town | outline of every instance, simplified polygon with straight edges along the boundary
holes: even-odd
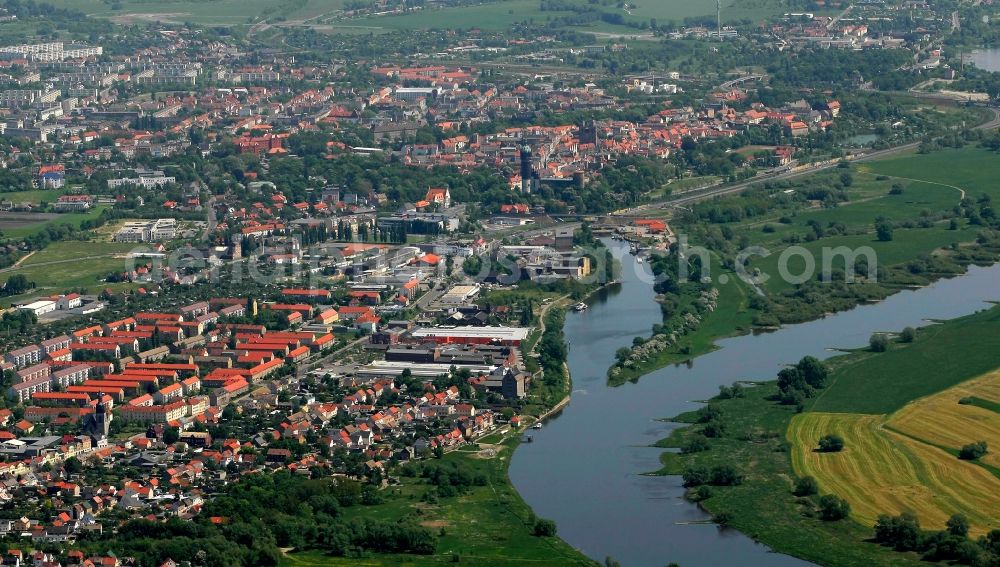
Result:
[[[992,2],[740,0],[674,6],[601,0],[171,2],[169,8],[135,0],[1,0],[0,5],[0,561],[3,565],[151,567],[474,563],[478,564],[631,565],[736,563],[724,536],[658,551],[650,549],[702,523],[737,528],[740,542],[822,564],[911,564],[923,557],[981,566],[997,558],[989,499],[915,500],[869,488],[878,510],[842,479],[869,454],[843,416],[879,414],[872,436],[901,431],[924,451],[986,454],[989,432],[969,425],[983,440],[909,432],[904,413],[936,395],[975,375],[899,361],[910,350],[933,349],[924,328],[874,328],[864,349],[834,328],[822,350],[785,337],[781,353],[728,346],[889,303],[899,291],[916,297],[941,277],[957,282],[1000,260],[1000,226],[992,209],[1000,80],[988,49],[1000,17]],[[863,265],[836,264],[792,282],[776,277],[788,254],[871,247]],[[922,539],[907,548],[879,529],[914,512],[924,523]],[[877,394],[843,367],[878,383],[903,365],[941,388],[893,382]],[[976,486],[976,497],[995,492],[992,478],[962,467],[943,484]],[[986,386],[953,405],[996,412]],[[633,447],[671,449],[647,464],[645,454],[622,453],[623,438]],[[978,304],[924,317],[936,321],[973,313]],[[943,342],[965,322],[940,322]],[[979,374],[995,367],[965,352]],[[823,450],[839,434],[850,450]],[[866,400],[842,393],[850,383]]]

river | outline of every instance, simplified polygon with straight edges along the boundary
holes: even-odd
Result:
[[[702,523],[708,516],[684,499],[680,477],[649,477],[640,474],[658,469],[661,450],[648,445],[668,435],[674,425],[654,420],[697,408],[697,402],[718,394],[718,387],[739,380],[771,380],[782,367],[808,354],[824,359],[836,354],[831,348],[864,346],[872,333],[925,324],[928,319],[951,319],[989,306],[984,302],[1000,298],[1000,264],[988,268],[972,267],[967,274],[917,290],[900,292],[885,301],[765,334],[749,335],[720,340],[719,349],[694,360],[690,365],[671,366],[646,375],[637,383],[615,388],[606,387],[606,371],[619,347],[630,345],[634,336],[650,336],[652,324],[660,322],[660,311],[649,283],[648,263],[638,264],[618,242],[607,241],[623,264],[623,283],[592,297],[589,311],[567,314],[565,333],[570,345],[569,365],[574,387],[572,403],[541,430],[531,432],[534,442],[520,445],[511,462],[510,475],[515,487],[539,517],[555,519],[561,538],[599,562],[609,555],[628,567],[662,566],[673,561],[685,567],[728,565],[785,567],[809,565],[803,561],[774,552],[733,530]]]
[[[991,72],[1000,72],[1000,48],[992,47],[990,48],[976,49],[965,56],[965,61],[974,65],[983,70]]]

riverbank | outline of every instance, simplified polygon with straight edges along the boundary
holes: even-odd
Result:
[[[902,291],[886,300],[798,325],[790,325],[770,333],[720,339],[717,349],[684,365],[671,365],[626,388],[608,388],[605,370],[618,349],[629,344],[635,336],[648,337],[653,324],[661,322],[653,288],[626,260],[621,287],[596,296],[586,311],[566,315],[565,338],[573,344],[568,362],[573,378],[573,402],[537,432],[532,432],[533,442],[521,445],[513,457],[509,474],[518,492],[538,515],[557,521],[561,538],[598,562],[609,555],[629,567],[659,567],[673,560],[686,567],[743,564],[777,567],[804,567],[809,563],[759,544],[737,530],[721,530],[709,523],[711,516],[683,499],[685,491],[678,476],[644,476],[642,472],[660,470],[662,449],[651,447],[678,426],[654,419],[694,410],[732,382],[774,377],[784,366],[808,354],[825,360],[837,353],[832,349],[855,349],[867,344],[871,333],[925,325],[928,320],[950,320],[986,307],[986,301],[996,300],[1000,266],[970,268],[965,275],[917,289]]]
[[[861,349],[829,360],[830,376],[825,386],[801,408],[779,404],[777,382],[763,382],[714,397],[704,409],[682,413],[671,420],[685,425],[655,445],[680,451],[662,454],[659,475],[683,475],[698,468],[733,467],[743,481],[736,486],[691,487],[686,495],[720,522],[780,551],[818,563],[834,565],[916,565],[922,563],[915,553],[900,553],[872,543],[874,516],[882,513],[895,515],[905,510],[919,512],[924,529],[940,530],[949,514],[962,510],[965,501],[950,492],[937,494],[940,485],[965,486],[947,475],[973,474],[976,466],[958,461],[954,449],[942,450],[926,444],[907,451],[898,440],[889,439],[884,454],[877,451],[888,426],[857,430],[852,424],[874,419],[882,423],[915,399],[933,396],[1000,366],[1000,306],[920,329],[914,343],[893,342],[884,354]],[[846,428],[842,434],[848,440],[844,455],[819,458],[816,472],[796,467],[791,455],[808,455],[807,462],[817,461],[813,448],[816,439],[801,440],[806,423],[830,417]],[[819,496],[830,493],[846,498],[856,512],[851,520],[824,521],[819,512]],[[993,501],[979,503],[965,514],[990,524],[996,515],[983,520],[983,511],[999,509],[1000,495],[987,490]],[[956,404],[953,421],[935,421],[934,431],[945,435],[952,426],[961,428],[961,414],[981,411]],[[796,479],[807,472],[816,474],[819,490],[813,494],[796,493]],[[824,477],[830,459],[846,459],[845,469]],[[857,478],[843,478],[843,470],[866,471]],[[990,464],[983,464],[989,479],[998,473]],[[831,433],[821,425],[813,437]],[[903,471],[918,471],[914,478],[903,475]],[[879,467],[893,467],[894,474]],[[922,483],[930,493],[921,492]],[[982,533],[983,525],[973,526]]]
[[[793,494],[795,479],[784,434],[795,412],[795,407],[777,405],[772,398],[779,392],[775,381],[746,388],[744,398],[724,400],[716,398],[710,402],[722,411],[721,423],[727,432],[725,437],[706,441],[708,449],[697,453],[683,454],[672,452],[662,453],[662,468],[652,475],[680,475],[694,467],[735,466],[744,477],[742,485],[730,487],[709,487],[700,494],[693,490],[687,497],[712,516],[713,521],[725,524],[720,530],[736,530],[778,551],[822,565],[893,566],[922,564],[917,556],[906,556],[864,541],[872,536],[871,528],[850,521],[831,523],[818,519],[816,497],[798,497]],[[656,445],[661,448],[679,449],[705,437],[693,426],[698,417],[695,411],[675,416],[671,421],[685,424]]]
[[[904,290],[925,287],[941,280],[963,275],[971,265],[990,265],[1000,260],[1000,236],[983,220],[992,216],[991,199],[1000,199],[1000,190],[992,184],[986,165],[996,159],[995,154],[975,147],[865,164],[842,180],[831,174],[815,179],[819,189],[795,188],[723,198],[678,219],[680,230],[689,234],[694,244],[712,242],[711,287],[718,291],[718,306],[702,318],[696,327],[686,326],[682,317],[691,310],[683,299],[685,283],[681,284],[681,293],[666,297],[663,335],[678,335],[667,348],[625,365],[620,363],[609,370],[609,385],[618,386],[673,364],[687,363],[714,350],[718,340],[760,330],[770,332],[782,325],[802,323],[884,300]],[[826,251],[841,248],[853,251],[869,248],[877,259],[878,282],[843,283],[845,269],[836,267],[830,283],[822,283],[813,278],[796,287],[779,277],[779,253],[794,245],[812,257],[818,266]],[[767,258],[755,258],[750,267],[770,277],[761,287],[750,286],[722,266],[731,265],[737,242],[769,249]],[[852,198],[833,207],[815,208],[788,196],[790,191],[833,191],[840,183],[841,198]],[[759,214],[736,222],[694,221],[699,215],[714,218],[728,211],[759,208]],[[884,241],[875,237],[874,221],[895,214],[895,237]],[[799,275],[804,266],[791,263],[790,272]],[[969,168],[953,175],[955,164]],[[859,277],[868,276],[867,267],[861,266]]]

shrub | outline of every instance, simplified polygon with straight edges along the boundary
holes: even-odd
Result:
[[[797,479],[793,494],[797,496],[802,497],[814,495],[818,493],[818,484],[814,477],[810,476],[806,476]]]
[[[706,451],[710,448],[710,446],[706,438],[701,436],[696,436],[685,443],[681,448],[681,452],[685,454],[696,453]]]
[[[721,526],[728,526],[732,521],[733,517],[731,513],[727,512],[721,512],[713,516],[713,522]]]
[[[556,523],[551,520],[538,518],[535,522],[533,529],[533,534],[538,537],[555,537],[557,530]]]
[[[888,340],[884,334],[877,333],[872,335],[869,342],[871,352],[885,352],[888,348]]]
[[[962,447],[959,453],[959,458],[963,460],[975,460],[980,458],[987,454],[988,450],[988,445],[986,441],[979,441],[979,442],[968,444]]]
[[[725,435],[726,427],[722,422],[714,421],[713,422],[707,423],[702,430],[703,435],[708,438],[720,438]]]
[[[850,506],[847,501],[835,495],[829,494],[821,497],[820,502],[820,517],[826,521],[837,521],[846,518],[850,513]]]
[[[712,497],[713,493],[711,487],[706,485],[702,485],[695,491],[694,496],[694,500],[699,502],[707,499]]]
[[[901,342],[906,343],[911,343],[915,340],[916,336],[916,330],[912,327],[905,327],[901,332],[899,337]]]
[[[710,472],[710,484],[717,486],[735,486],[741,484],[743,480],[743,476],[731,465],[719,465],[712,468]]]
[[[825,436],[819,440],[819,445],[818,450],[825,453],[836,452],[840,452],[844,447],[844,442],[843,438],[835,434],[831,434]]]

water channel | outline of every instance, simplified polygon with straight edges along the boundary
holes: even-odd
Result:
[[[567,314],[565,333],[570,346],[569,364],[574,386],[572,403],[541,430],[531,432],[533,442],[520,445],[513,458],[509,473],[516,488],[538,516],[556,520],[561,538],[599,562],[609,555],[628,567],[662,566],[672,561],[686,567],[729,565],[784,567],[809,563],[774,552],[739,533],[704,522],[708,516],[684,499],[679,477],[651,477],[640,474],[658,469],[661,450],[647,446],[668,435],[673,425],[655,420],[696,408],[698,403],[718,393],[718,386],[740,380],[772,379],[782,367],[807,355],[826,358],[837,354],[831,348],[863,346],[873,332],[927,324],[927,320],[955,318],[988,307],[987,301],[1000,299],[1000,264],[988,268],[972,267],[967,274],[917,290],[901,292],[881,302],[765,334],[740,336],[719,341],[719,349],[694,360],[691,364],[668,367],[645,376],[637,383],[609,389],[605,375],[617,349],[630,344],[635,336],[649,337],[652,325],[661,321],[646,263],[638,264],[619,242],[607,241],[623,264],[623,282],[592,297],[589,310]]]

